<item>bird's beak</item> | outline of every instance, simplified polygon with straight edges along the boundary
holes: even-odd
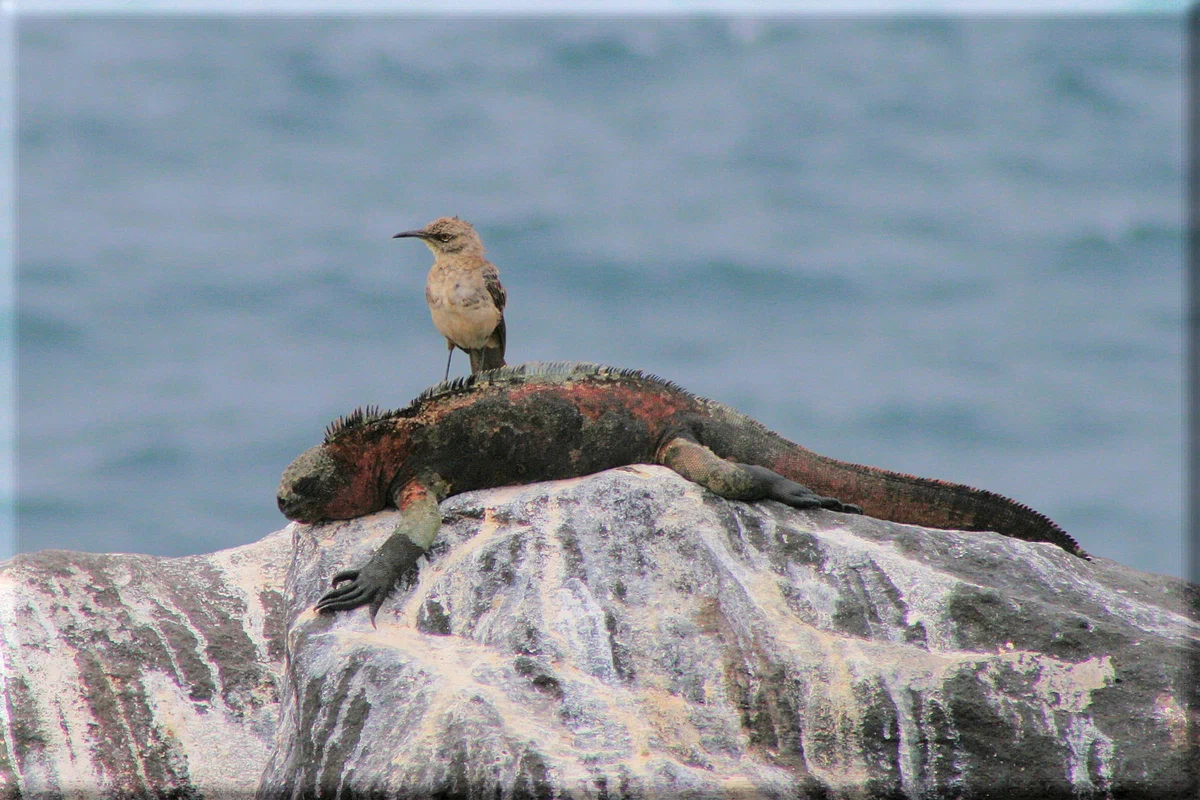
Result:
[[[392,238],[403,238],[410,237],[424,239],[428,239],[428,234],[423,230],[417,229],[419,230],[412,230],[399,233],[393,236]]]

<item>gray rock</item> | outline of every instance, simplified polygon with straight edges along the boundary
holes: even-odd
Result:
[[[0,795],[93,792],[243,795],[257,787],[262,798],[385,792],[396,796],[561,797],[1194,797],[1197,781],[1189,754],[1199,699],[1184,667],[1198,652],[1198,587],[1105,561],[1083,562],[1055,547],[992,535],[934,531],[827,512],[723,501],[663,468],[636,466],[569,481],[466,494],[443,502],[444,528],[416,582],[386,602],[373,629],[364,610],[319,617],[309,610],[336,570],[357,565],[392,531],[395,511],[322,527],[294,525],[249,547],[186,559],[47,553],[19,557],[0,568],[0,591],[17,593],[15,603],[0,604],[6,703],[0,711]]]

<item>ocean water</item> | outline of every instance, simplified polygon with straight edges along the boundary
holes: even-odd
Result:
[[[422,302],[427,249],[391,235],[449,213],[476,224],[508,290],[508,361],[579,359],[645,369],[745,411],[786,436],[826,455],[978,486],[1009,495],[1053,517],[1093,553],[1156,572],[1182,574],[1184,477],[1183,32],[1181,19],[759,18],[470,19],[345,17],[20,18],[17,24],[18,545],[23,552],[47,547],[180,555],[247,543],[283,526],[273,498],[280,472],[332,419],[360,404],[401,405],[441,377],[446,353]]]

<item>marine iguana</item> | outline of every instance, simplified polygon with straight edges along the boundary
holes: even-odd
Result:
[[[481,372],[430,388],[401,410],[360,408],[328,425],[323,443],[304,452],[284,471],[277,497],[279,509],[290,519],[310,523],[356,517],[394,506],[403,512],[400,526],[363,567],[339,571],[315,608],[327,613],[369,604],[371,621],[394,585],[415,572],[417,560],[436,538],[441,519],[437,503],[448,496],[477,489],[576,477],[634,463],[661,464],[724,498],[747,501],[773,499],[797,508],[819,507],[927,527],[996,532],[1024,540],[1050,542],[1083,559],[1090,558],[1069,535],[1047,517],[1004,496],[958,484],[897,473],[836,460],[812,452],[772,432],[758,422],[722,404],[695,395],[670,382],[638,371],[588,364],[523,365]]]

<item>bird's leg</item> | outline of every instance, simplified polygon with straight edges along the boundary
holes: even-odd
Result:
[[[448,376],[455,345],[447,339],[448,355],[445,375],[444,378],[444,382],[448,381]]]

